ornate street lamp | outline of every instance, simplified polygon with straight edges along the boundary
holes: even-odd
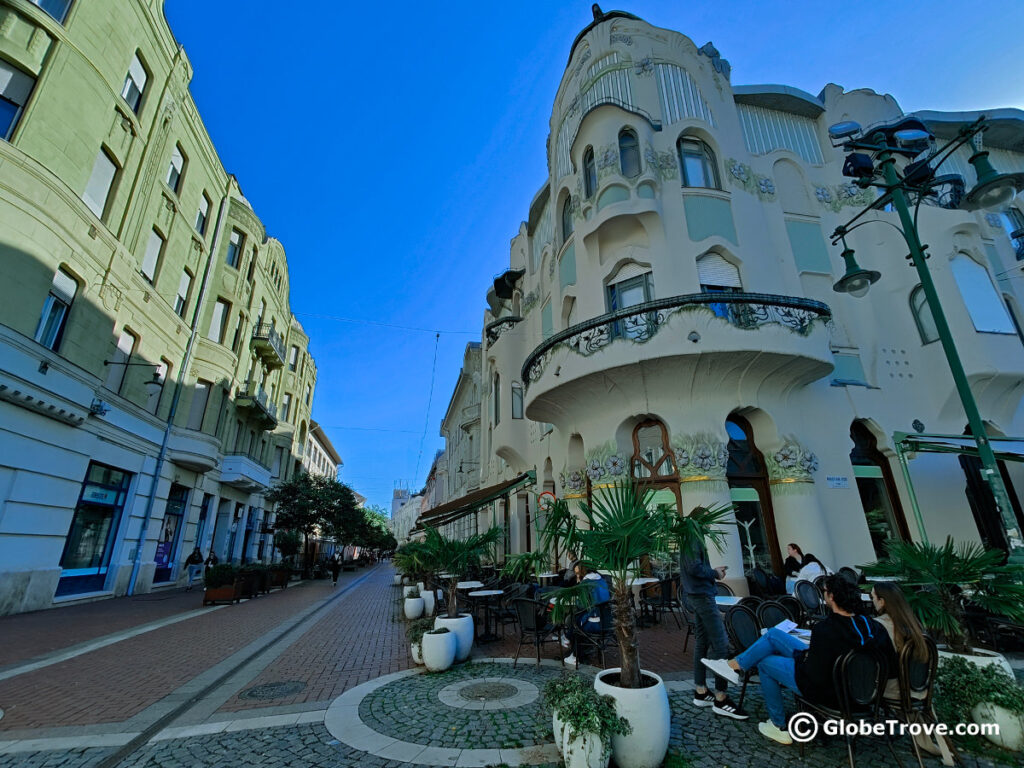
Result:
[[[1005,207],[1024,186],[1024,173],[997,173],[981,146],[981,136],[988,127],[983,115],[973,123],[962,127],[955,138],[936,151],[934,137],[920,120],[909,116],[889,124],[870,128],[866,136],[857,123],[850,121],[832,126],[828,131],[833,145],[849,151],[842,173],[856,179],[855,183],[862,188],[876,187],[885,191],[879,198],[835,230],[832,236],[833,245],[842,241],[846,273],[833,287],[835,291],[861,298],[880,277],[879,271],[861,269],[844,238],[851,230],[875,220],[857,221],[870,212],[891,204],[902,224],[900,231],[910,250],[910,259],[915,267],[973,436],[976,442],[984,476],[991,491],[1006,532],[1010,561],[1024,563],[1024,540],[1009,501],[999,468],[926,262],[925,246],[921,244],[916,221],[917,210],[924,199],[946,188],[946,202],[966,210],[974,210]],[[935,172],[944,161],[970,142],[975,150],[969,161],[977,172],[978,182],[964,195],[964,180],[958,175],[935,176]],[[908,158],[901,177],[895,166],[896,155]],[[908,193],[918,196],[912,217],[907,198]]]

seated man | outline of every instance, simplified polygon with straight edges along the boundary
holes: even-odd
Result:
[[[738,673],[757,668],[769,720],[758,724],[759,731],[765,736],[783,744],[791,744],[782,697],[782,687],[787,687],[812,702],[831,707],[837,706],[837,695],[833,685],[832,673],[836,661],[850,651],[861,648],[873,650],[887,661],[890,676],[896,677],[897,662],[892,642],[884,627],[873,619],[856,614],[861,602],[860,590],[841,576],[834,575],[827,578],[824,591],[826,602],[833,613],[813,626],[809,648],[800,640],[776,628],[771,628],[744,652],[731,660],[701,659],[702,663],[717,674],[736,683],[740,682]]]

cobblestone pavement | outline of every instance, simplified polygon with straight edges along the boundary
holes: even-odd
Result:
[[[421,768],[421,764],[382,756],[386,749],[361,750],[349,745],[344,734],[323,722],[329,706],[344,693],[362,697],[356,710],[360,727],[380,738],[380,745],[494,751],[493,765],[501,765],[501,750],[520,749],[530,764],[541,763],[550,742],[550,716],[533,693],[562,669],[552,662],[562,654],[555,642],[544,646],[546,665],[536,666],[528,645],[518,667],[485,659],[513,656],[516,644],[511,632],[501,641],[477,646],[473,661],[437,676],[411,671],[397,591],[391,584],[391,568],[343,574],[338,589],[326,582],[312,582],[243,604],[204,614],[0,682],[0,768],[219,768],[223,766],[358,766],[362,768]],[[830,768],[847,764],[845,742],[827,738],[809,745],[802,760],[798,748],[778,745],[759,736],[755,723],[767,717],[756,684],[746,694],[751,721],[729,721],[690,704],[693,647],[682,650],[685,633],[670,619],[640,633],[641,662],[667,679],[673,715],[669,765],[673,768]],[[71,646],[97,634],[98,620],[80,605],[69,616],[67,634],[74,642],[46,640],[40,617],[26,616],[27,635],[40,637],[42,652]],[[96,611],[110,615],[112,630],[147,622],[181,613],[171,605],[136,608],[96,604]],[[881,739],[857,739],[857,765],[870,768],[895,764]],[[907,738],[895,746],[905,765],[917,764]],[[4,621],[5,641],[22,642],[16,621]],[[972,768],[1002,765],[968,755],[964,763]],[[186,610],[195,592],[178,599]],[[927,757],[926,768],[938,768],[941,762]],[[618,660],[610,649],[609,667]],[[11,658],[28,659],[22,650]]]

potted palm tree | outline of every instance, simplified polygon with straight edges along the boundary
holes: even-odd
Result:
[[[423,544],[423,561],[430,565],[430,573],[448,573],[444,614],[440,612],[435,621],[435,628],[447,628],[455,635],[457,643],[456,661],[463,661],[469,657],[472,647],[474,632],[472,615],[459,613],[457,587],[461,574],[478,565],[481,557],[489,548],[502,539],[503,531],[495,526],[483,534],[475,534],[461,540],[446,538],[435,528],[427,527]]]
[[[925,627],[941,634],[945,639],[947,647],[939,655],[956,654],[978,665],[997,664],[1012,674],[1012,669],[1002,655],[974,647],[975,642],[967,618],[968,608],[974,608],[1005,616],[1017,622],[1024,621],[1024,570],[1020,565],[1002,564],[1005,556],[1001,549],[985,550],[980,544],[967,542],[956,544],[950,537],[941,545],[924,542],[906,542],[892,541],[888,543],[888,559],[860,567],[865,576],[891,579],[900,586],[918,618]]]
[[[617,733],[612,738],[612,755],[618,768],[655,768],[661,764],[667,752],[671,719],[668,697],[664,682],[657,674],[641,668],[631,590],[637,562],[649,553],[664,551],[671,543],[687,549],[695,538],[719,543],[725,535],[719,527],[731,522],[731,505],[698,508],[683,518],[671,510],[652,508],[653,491],[643,491],[628,481],[599,489],[591,503],[580,502],[581,526],[573,515],[562,516],[559,526],[550,532],[561,540],[566,550],[578,553],[578,561],[589,570],[602,572],[609,577],[616,637],[622,666],[602,671],[596,676],[594,687],[599,694],[611,696],[615,701],[616,712],[633,727],[630,734]],[[577,606],[591,604],[590,587],[585,583],[562,590],[556,598],[556,613],[563,613]]]

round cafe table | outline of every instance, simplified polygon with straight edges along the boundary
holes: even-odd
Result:
[[[488,590],[477,590],[468,593],[468,597],[482,600],[485,612],[484,623],[484,632],[477,638],[481,642],[490,642],[498,639],[497,634],[490,631],[491,615],[491,606],[494,598],[504,594],[504,590],[498,589],[492,589]]]
[[[466,589],[478,589],[483,587],[485,585],[479,581],[462,581],[457,583],[456,588],[461,590]]]
[[[538,577],[541,587],[554,586],[553,582],[559,578],[559,574],[557,573],[550,572],[546,573],[538,574]]]

